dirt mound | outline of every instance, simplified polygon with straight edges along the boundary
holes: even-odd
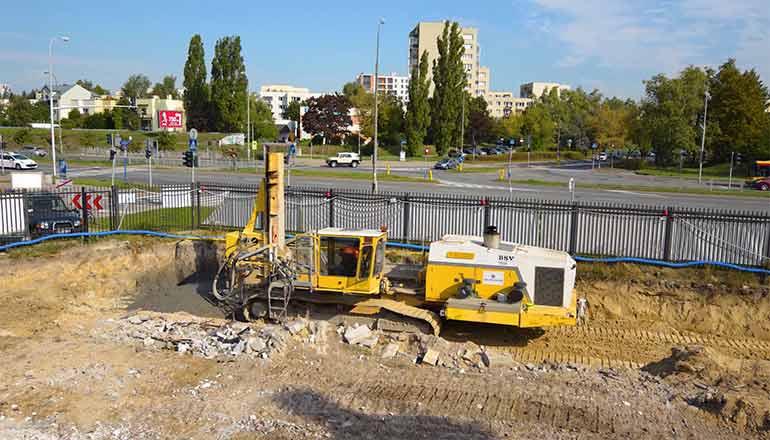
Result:
[[[731,357],[714,348],[697,346],[673,347],[671,355],[658,362],[647,365],[643,370],[655,375],[665,378],[667,382],[685,389],[683,397],[689,404],[709,412],[718,418],[744,430],[756,432],[770,432],[770,400],[768,387],[770,376],[770,361],[737,359]]]
[[[615,266],[580,265],[578,275],[577,290],[587,296],[591,309],[591,317],[594,322],[610,322],[623,321],[642,329],[655,331],[674,330],[714,335],[770,339],[770,290],[767,285],[761,285],[757,277],[725,270],[705,269],[662,269],[654,267],[622,264]]]

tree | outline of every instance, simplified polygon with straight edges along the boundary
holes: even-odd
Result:
[[[138,130],[140,127],[140,119],[136,110],[132,108],[125,108],[117,107],[112,114],[112,122],[113,128],[118,129]],[[123,95],[118,102],[118,106],[128,106],[130,103],[127,97]]]
[[[250,120],[252,128],[253,139],[273,141],[278,137],[278,130],[275,124],[270,106],[262,100],[252,95],[250,104]]]
[[[520,139],[522,135],[522,128],[523,118],[521,114],[513,113],[506,117],[494,120],[492,129],[494,133],[495,137],[509,139]]]
[[[352,123],[349,112],[351,107],[350,101],[342,95],[335,93],[312,98],[307,101],[308,109],[302,119],[302,125],[305,131],[313,135],[323,135],[327,140],[332,139],[338,139],[347,133],[347,129]]]
[[[431,102],[431,120],[437,152],[442,155],[453,145],[460,145],[460,116],[463,96],[467,81],[466,75],[462,60],[462,56],[464,52],[464,43],[458,23],[446,21],[442,34],[437,40],[438,56],[433,65],[433,71],[434,93]]]
[[[545,106],[541,103],[537,103],[527,109],[524,113],[522,119],[522,134],[530,139],[533,150],[543,150],[552,144],[556,130],[556,126]]]
[[[147,76],[140,74],[130,75],[129,77],[122,87],[122,92],[125,97],[136,99],[137,98],[144,98],[148,96],[148,90],[151,86],[151,82]]]
[[[414,156],[417,152],[422,151],[424,142],[430,122],[430,113],[429,96],[430,80],[428,77],[428,71],[429,65],[427,52],[423,52],[417,65],[413,67],[408,90],[409,98],[405,120],[406,141],[407,139],[406,151],[409,156]]]
[[[75,82],[78,84],[97,95],[106,95],[110,92],[97,84],[94,84],[91,80],[82,79]]]
[[[243,58],[241,54],[241,43],[239,35],[232,37],[225,37],[218,40],[215,47],[215,54],[212,62],[211,79],[211,105],[214,127],[215,131],[230,132],[245,130],[246,120],[246,105],[248,82]]]
[[[731,151],[741,153],[748,159],[767,158],[767,146],[770,127],[768,123],[768,115],[765,111],[769,97],[767,89],[754,69],[742,72],[736,67],[734,59],[730,59],[721,66],[711,82],[710,89],[712,98],[709,104],[707,132],[714,134],[714,145],[713,158],[718,161],[729,161]]]
[[[187,113],[187,128],[195,128],[203,131],[208,130],[210,113],[209,108],[209,86],[206,79],[207,74],[204,57],[204,50],[201,36],[196,34],[191,38],[188,49],[188,55],[184,70],[184,107]]]
[[[48,122],[50,118],[49,113],[49,109],[47,101],[40,100],[35,104],[30,104],[29,100],[21,96],[16,96],[11,99],[5,113],[6,124],[12,126],[25,126],[33,122]]]
[[[167,75],[163,77],[161,82],[155,84],[152,90],[151,94],[159,97],[164,100],[167,96],[171,96],[173,100],[174,99],[178,99],[178,93],[176,87],[176,77],[172,75]]]
[[[645,82],[645,96],[642,100],[640,107],[641,116],[639,122],[644,126],[642,131],[648,138],[656,157],[656,163],[660,165],[678,162],[678,152],[683,149],[692,155],[700,148],[697,126],[703,111],[703,98],[708,82],[708,73],[698,68],[688,67],[681,72],[678,78],[669,79],[664,75],[657,75]],[[717,124],[709,125],[709,130],[718,130]]]
[[[616,98],[612,98],[601,103],[598,108],[597,113],[590,118],[589,123],[597,143],[605,147],[614,145],[618,148],[626,147],[630,143],[632,119],[636,113],[636,106],[634,102],[623,101]]]
[[[494,123],[488,112],[486,100],[481,96],[472,98],[466,93],[467,102],[465,111],[466,117],[466,124],[465,135],[474,147],[481,141],[491,140]]]
[[[345,84],[342,89],[342,94],[347,98],[352,101],[354,97],[362,94],[367,92],[360,83],[353,81],[355,82],[349,82]]]
[[[294,121],[297,125],[294,135],[297,139],[300,135],[299,131],[300,129],[299,124],[300,120],[301,106],[301,102],[292,100],[285,109],[282,114],[283,119]]]

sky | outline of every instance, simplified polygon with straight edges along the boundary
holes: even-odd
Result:
[[[688,65],[717,67],[732,56],[742,69],[756,68],[766,83],[770,83],[770,0],[499,0],[457,1],[391,0],[387,2],[313,1],[276,2],[233,0],[225,2],[186,1],[182,2],[132,0],[61,2],[31,0],[6,2],[0,10],[0,81],[19,91],[43,86],[48,65],[48,45],[52,36],[68,35],[70,43],[54,42],[54,72],[59,83],[71,83],[84,77],[109,89],[118,89],[130,74],[145,73],[154,83],[167,74],[174,74],[180,87],[190,37],[198,32],[204,40],[208,72],[216,38],[240,34],[251,91],[263,84],[288,84],[321,92],[337,91],[360,72],[373,72],[378,18],[385,18],[381,36],[380,71],[407,75],[408,34],[418,21],[454,20],[479,29],[481,65],[491,67],[491,89],[518,92],[520,84],[532,81],[560,82],[590,90],[597,88],[606,96],[638,99],[644,92],[642,81],[658,73],[673,75]]]

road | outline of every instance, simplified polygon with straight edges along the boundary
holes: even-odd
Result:
[[[592,170],[590,162],[574,162],[558,167],[544,164],[528,167],[524,164],[516,164],[512,169],[512,179],[516,181],[531,179],[561,183],[563,186],[549,186],[499,182],[497,172],[460,172],[434,170],[433,175],[436,183],[380,180],[380,189],[384,191],[445,193],[468,195],[501,197],[508,196],[520,198],[544,200],[570,200],[572,196],[568,190],[568,182],[571,177],[576,181],[575,201],[596,201],[663,206],[680,206],[761,211],[770,211],[770,198],[711,195],[702,195],[628,190],[628,187],[697,187],[697,182],[688,179],[654,176],[642,176],[623,170]],[[368,189],[372,186],[369,180],[349,178],[353,173],[370,173],[372,169],[364,164],[358,169],[340,168],[332,170],[313,163],[300,162],[296,169],[312,169],[339,174],[339,178],[330,176],[292,176],[290,184],[323,188]],[[241,172],[211,171],[196,169],[196,180],[203,183],[248,184],[257,184],[262,176]],[[177,184],[190,182],[190,170],[186,168],[171,168],[153,169],[153,184]],[[68,177],[111,179],[111,170],[106,167],[83,166],[75,165],[70,167]],[[390,173],[419,178],[425,174],[422,163],[411,162],[406,164],[393,163]],[[145,167],[133,166],[128,169],[128,181],[135,183],[148,183],[148,173]],[[602,189],[581,187],[581,184],[623,185],[618,189]],[[122,179],[122,168],[115,177]],[[42,165],[42,170],[50,170],[50,166]],[[379,175],[385,175],[384,166]]]

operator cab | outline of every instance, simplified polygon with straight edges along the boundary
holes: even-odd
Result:
[[[316,237],[317,259],[315,267],[317,267],[317,282],[315,287],[319,290],[363,294],[379,294],[381,280],[383,276],[385,256],[386,233],[379,230],[335,228],[326,228],[318,231]]]

